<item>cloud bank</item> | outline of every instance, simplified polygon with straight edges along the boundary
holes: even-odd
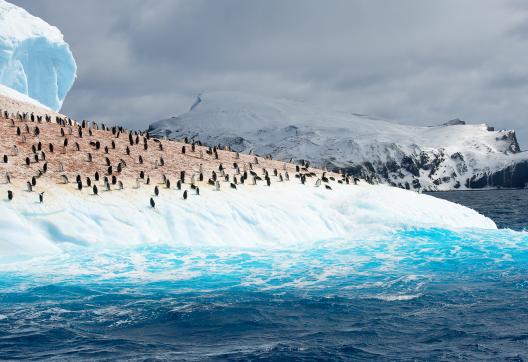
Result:
[[[348,111],[373,115],[409,124],[430,125],[457,117],[470,122],[487,122],[499,128],[517,129],[521,147],[528,143],[528,68],[525,64],[528,57],[528,6],[522,1],[428,1],[414,0],[394,2],[382,1],[345,1],[275,0],[261,1],[229,0],[216,1],[134,0],[92,0],[88,2],[65,0],[14,0],[13,2],[61,29],[78,62],[78,79],[64,104],[63,111],[80,119],[106,119],[143,129],[150,122],[186,111],[196,94],[204,91],[231,90],[298,99]]]

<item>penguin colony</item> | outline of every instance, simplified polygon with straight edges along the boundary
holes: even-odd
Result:
[[[15,199],[18,192],[35,193],[35,202],[45,203],[45,181],[63,185],[79,192],[101,197],[106,192],[116,192],[127,188],[152,190],[144,204],[153,208],[166,191],[179,192],[183,201],[200,194],[200,188],[209,188],[216,191],[239,188],[258,184],[270,187],[279,182],[295,182],[331,190],[334,183],[347,184],[357,184],[359,179],[310,167],[308,162],[296,164],[274,160],[269,156],[261,157],[234,152],[227,147],[207,147],[198,142],[192,142],[187,139],[176,141],[151,138],[148,133],[129,130],[122,127],[105,125],[86,121],[78,122],[62,116],[38,115],[28,112],[15,114],[0,110],[0,176],[3,180],[5,194],[2,200],[9,201]]]

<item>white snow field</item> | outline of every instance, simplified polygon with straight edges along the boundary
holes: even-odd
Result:
[[[271,154],[277,159],[309,160],[315,165],[348,170],[359,170],[377,175],[381,181],[413,189],[440,190],[467,189],[466,181],[474,176],[490,174],[520,162],[528,160],[528,154],[520,151],[514,131],[496,131],[485,124],[465,124],[459,121],[431,127],[408,126],[367,116],[324,109],[303,102],[230,92],[213,92],[200,95],[187,113],[150,124],[150,133],[160,137],[177,138],[187,137],[213,145],[228,145],[238,152],[252,151],[258,154]],[[514,175],[504,181],[504,187],[516,187],[505,184],[509,179],[522,184],[524,175]]]
[[[64,41],[63,36],[59,29],[50,25],[43,20],[30,14],[26,10],[5,1],[0,0],[0,83],[34,99],[55,111],[59,111],[64,99],[74,83],[76,76],[76,64],[68,44]]]
[[[45,199],[43,204],[38,203],[37,192],[18,192],[10,203],[4,195],[0,203],[0,257],[29,256],[67,251],[74,247],[119,248],[150,243],[163,243],[175,246],[257,248],[281,248],[340,238],[347,240],[375,240],[399,230],[411,228],[442,228],[451,229],[472,228],[497,229],[493,221],[466,207],[430,196],[383,185],[343,185],[335,184],[333,190],[292,183],[274,183],[272,187],[247,185],[234,190],[225,187],[219,192],[203,186],[199,196],[191,192],[188,200],[183,200],[181,191],[162,189],[154,210],[149,205],[152,190],[146,188],[104,192],[97,196],[75,190],[74,185],[45,185]],[[5,195],[9,185],[0,185],[0,194]]]

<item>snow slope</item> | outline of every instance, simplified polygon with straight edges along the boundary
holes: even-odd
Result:
[[[445,190],[460,188],[487,187],[491,186],[522,187],[528,182],[528,155],[520,150],[513,131],[496,131],[485,124],[468,125],[460,121],[432,127],[422,127],[403,125],[366,116],[333,111],[290,100],[268,98],[232,92],[213,92],[199,96],[188,113],[151,124],[149,130],[154,136],[174,138],[188,137],[212,145],[228,145],[237,151],[270,154],[279,159],[310,160],[314,165],[345,170],[350,173],[412,189]],[[509,168],[513,168],[509,174],[489,179]]]
[[[76,75],[76,64],[68,44],[64,42],[62,33],[55,27],[48,24],[41,19],[30,14],[26,10],[2,0],[0,0],[0,83],[34,99],[55,111],[59,111],[65,97],[75,81]]]
[[[0,96],[5,97],[13,101],[26,103],[34,106],[42,108],[44,110],[51,110],[47,107],[36,100],[32,98],[13,89],[0,84]],[[20,110],[22,109],[24,108],[20,108]]]
[[[496,229],[494,222],[466,207],[426,195],[380,185],[343,185],[335,184],[332,191],[292,182],[288,183],[276,183],[273,187],[248,185],[235,190],[226,188],[218,192],[204,186],[199,197],[191,193],[189,200],[183,200],[179,191],[162,189],[154,210],[147,205],[151,194],[145,188],[106,192],[96,196],[76,191],[74,185],[45,185],[45,202],[39,205],[37,192],[17,192],[12,202],[0,201],[2,220],[0,227],[0,257],[7,257],[56,253],[75,247],[120,247],[135,246],[145,243],[167,243],[172,245],[250,248],[280,248],[339,238],[347,240],[375,240],[405,228],[443,228],[450,229],[473,228]],[[0,193],[4,196],[9,185],[0,185]]]

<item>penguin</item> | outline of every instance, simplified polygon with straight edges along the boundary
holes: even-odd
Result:
[[[140,179],[144,179],[145,175],[143,170],[141,170],[139,176]]]
[[[120,179],[118,182],[118,189],[121,190],[124,188],[123,183]]]
[[[26,166],[29,166],[30,164],[30,158],[28,157],[27,156],[25,160]]]
[[[182,146],[182,148],[181,153],[184,154],[186,153],[186,149],[185,146]]]
[[[332,190],[332,189],[329,185],[325,185],[325,188],[328,190]]]
[[[139,164],[143,164],[143,159],[141,155],[140,154],[138,158]]]
[[[46,173],[48,168],[48,163],[46,163],[48,162],[44,163],[43,168],[43,172]]]
[[[39,198],[39,203],[43,203],[44,192],[42,192],[38,194]]]
[[[170,189],[171,183],[170,185],[170,181],[168,178],[165,183],[166,184],[166,188],[169,189]]]
[[[3,161],[4,163],[8,163],[8,156],[7,155],[3,155]]]
[[[100,177],[98,172],[96,171],[94,175],[94,177],[95,181],[99,181]]]
[[[110,191],[111,189],[110,184],[107,179],[106,181],[105,179],[105,185],[106,191]]]
[[[36,186],[36,178],[34,175],[31,180],[31,182],[32,186]]]
[[[230,183],[230,186],[231,188],[236,190],[237,188],[236,184],[234,183]]]
[[[147,176],[146,184],[149,185],[150,183],[150,178],[151,177]]]
[[[54,147],[52,143],[49,143],[48,148],[51,153],[53,153],[54,149]]]
[[[270,187],[271,185],[271,181],[269,177],[266,178],[267,186]]]
[[[76,177],[76,182],[79,183],[81,182],[81,177],[78,173]]]
[[[158,186],[155,186],[154,191],[155,196],[159,196],[159,190]]]
[[[200,194],[200,190],[199,187],[196,187],[195,192],[196,190],[196,195],[199,195]]]
[[[13,195],[14,196],[12,191],[10,190],[7,191],[8,200],[10,201],[13,199]]]
[[[88,187],[91,187],[91,181],[90,177],[86,177],[86,183]]]
[[[82,182],[78,182],[77,184],[77,188],[80,192],[82,190],[83,186],[82,187]]]
[[[112,185],[116,185],[117,183],[117,177],[114,175],[112,175],[112,180],[111,178],[112,182]]]
[[[315,186],[318,187],[321,185],[321,179],[318,178],[316,181]]]
[[[68,184],[69,182],[68,177],[65,175],[61,175],[61,178],[64,184]]]
[[[183,193],[183,199],[186,200],[188,195],[188,193],[186,189]]]
[[[181,171],[180,174],[180,179],[182,183],[185,183],[185,171]]]
[[[155,202],[153,198],[151,196],[150,201],[150,206],[153,208],[155,208]]]
[[[177,184],[177,189],[180,190],[181,190],[181,185],[182,185],[180,180],[178,180],[176,186]]]
[[[96,185],[94,183],[92,190],[93,190],[93,194],[96,195],[98,195],[98,189]]]
[[[30,182],[28,180],[27,184],[26,182],[27,192],[32,192],[32,186]]]

